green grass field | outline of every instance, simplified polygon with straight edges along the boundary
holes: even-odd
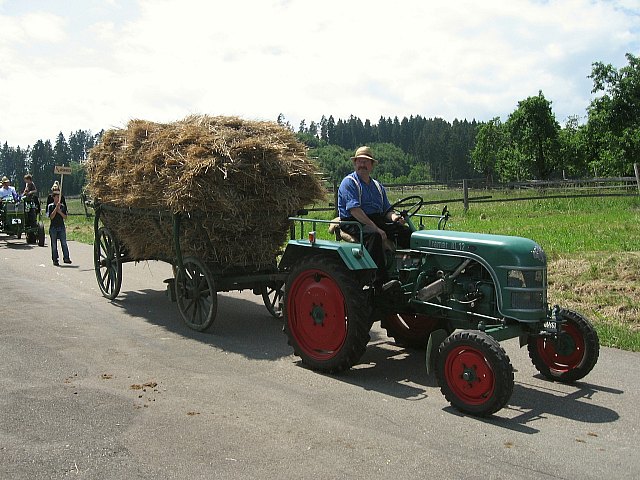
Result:
[[[640,197],[605,197],[509,201],[510,198],[523,196],[527,193],[521,190],[508,192],[471,192],[470,197],[492,195],[493,203],[472,203],[466,213],[461,202],[451,202],[447,205],[452,215],[446,229],[521,236],[533,239],[544,248],[549,259],[549,301],[579,311],[591,319],[596,327],[602,344],[627,350],[640,351]],[[68,238],[87,243],[93,243],[93,218],[87,218],[79,200],[68,200],[71,216],[67,219]],[[462,197],[461,191],[428,190],[390,193],[391,202],[402,196],[422,195],[425,201],[440,201]],[[424,205],[421,213],[437,214],[442,210],[443,204]],[[313,216],[326,219],[334,217],[331,212],[313,212]],[[330,237],[321,227],[319,234],[326,238]],[[434,221],[425,228],[437,228]],[[530,192],[531,197],[539,192]]]

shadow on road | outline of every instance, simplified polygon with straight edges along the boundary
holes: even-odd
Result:
[[[18,239],[14,237],[10,239],[8,238],[0,238],[0,240],[4,243],[7,248],[14,250],[30,250],[34,248],[43,248],[45,247],[40,247],[36,244],[32,244],[26,243],[26,238]]]
[[[518,380],[517,374],[512,396],[507,406],[496,415],[486,418],[477,418],[477,420],[511,430],[528,434],[538,433],[540,429],[530,426],[535,423],[539,428],[545,419],[552,416],[561,417],[580,422],[592,424],[616,422],[620,417],[617,412],[601,405],[607,401],[600,399],[596,405],[595,400],[597,396],[619,395],[625,392],[584,382],[577,382],[572,385],[560,385],[561,389],[554,389],[554,383],[537,376],[545,385],[533,385]],[[421,400],[430,395],[441,395],[434,374],[427,375],[425,368],[425,352],[420,350],[402,349],[387,341],[379,341],[370,345],[360,364],[348,371],[331,377],[344,382],[388,395],[409,400]],[[460,416],[466,416],[451,406],[444,408],[447,412]]]
[[[292,352],[282,331],[282,320],[273,318],[262,304],[223,294],[218,294],[218,313],[210,333],[197,332],[190,329],[183,323],[176,305],[170,301],[163,291],[153,290],[123,291],[112,304],[121,308],[130,316],[139,318],[180,335],[226,351],[236,353],[250,359],[275,360],[289,356]],[[555,384],[538,376],[538,385],[519,381],[517,373],[513,394],[507,407],[491,417],[477,420],[521,433],[530,434],[539,433],[539,428],[548,417],[553,416],[591,424],[615,422],[620,414],[593,401],[599,395],[620,395],[622,391],[582,382],[554,389]],[[340,374],[328,376],[337,380],[386,395],[411,401],[423,400],[430,395],[441,395],[434,375],[427,375],[425,368],[425,351],[397,347],[382,334],[371,333],[373,338],[359,364]],[[465,415],[451,407],[446,407],[445,411],[458,416]]]
[[[274,360],[288,356],[292,352],[282,331],[282,320],[273,318],[264,306],[245,299],[228,296],[223,293],[218,293],[218,311],[214,322],[209,332],[197,332],[187,327],[183,322],[176,304],[171,302],[164,291],[147,289],[143,290],[121,292],[112,304],[122,309],[130,316],[139,318],[166,329],[166,330],[220,349],[236,353],[251,359]]]

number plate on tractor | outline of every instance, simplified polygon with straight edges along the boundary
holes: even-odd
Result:
[[[557,322],[553,321],[548,321],[544,323],[544,329],[549,332],[556,332],[558,331]]]
[[[12,224],[21,224],[21,219],[19,218],[13,218],[12,220]]]

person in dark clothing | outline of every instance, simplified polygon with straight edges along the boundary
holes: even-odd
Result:
[[[67,216],[67,208],[61,201],[60,195],[59,191],[52,191],[53,202],[47,206],[47,215],[50,220],[50,226],[49,230],[53,265],[58,267],[59,263],[59,257],[57,241],[60,240],[63,256],[63,261],[66,265],[72,263],[70,259],[68,247],[66,239],[66,228],[64,220]]]
[[[363,232],[363,241],[368,251],[378,267],[374,284],[380,286],[388,280],[385,265],[384,241],[388,238],[394,239],[400,248],[409,248],[411,232],[404,219],[398,212],[392,211],[385,189],[379,182],[371,177],[371,173],[377,161],[373,156],[369,147],[364,146],[357,149],[353,158],[354,172],[346,176],[341,182],[338,193],[338,210],[341,221],[357,221],[362,224]],[[357,238],[360,234],[357,225],[342,225],[341,229]]]
[[[25,187],[22,195],[25,200],[25,209],[32,204],[34,208],[30,208],[27,212],[28,220],[28,226],[33,226],[37,223],[36,219],[41,210],[41,205],[38,196],[38,192],[34,182],[30,174],[26,174],[24,177],[25,183]]]
[[[55,181],[51,188],[50,192],[48,195],[46,203],[48,207],[48,205],[53,202],[53,197],[52,193],[56,190],[59,194],[60,192],[60,187],[57,181]],[[65,195],[61,195],[61,202],[66,208],[66,200],[64,196]]]

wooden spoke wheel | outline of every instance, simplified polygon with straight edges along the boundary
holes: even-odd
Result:
[[[213,325],[217,312],[217,294],[214,279],[208,267],[195,257],[185,257],[183,261],[183,269],[177,268],[175,283],[176,298],[179,311],[186,325],[190,328],[197,331],[206,331]]]
[[[262,292],[262,296],[265,307],[273,317],[279,319],[283,317],[283,310],[282,306],[284,295],[284,282],[277,282],[275,286],[270,285],[263,288]]]
[[[119,242],[107,227],[100,227],[94,240],[94,267],[98,284],[103,296],[111,300],[115,299],[119,293],[122,281],[122,267]],[[44,235],[41,236],[42,244],[44,246]]]

